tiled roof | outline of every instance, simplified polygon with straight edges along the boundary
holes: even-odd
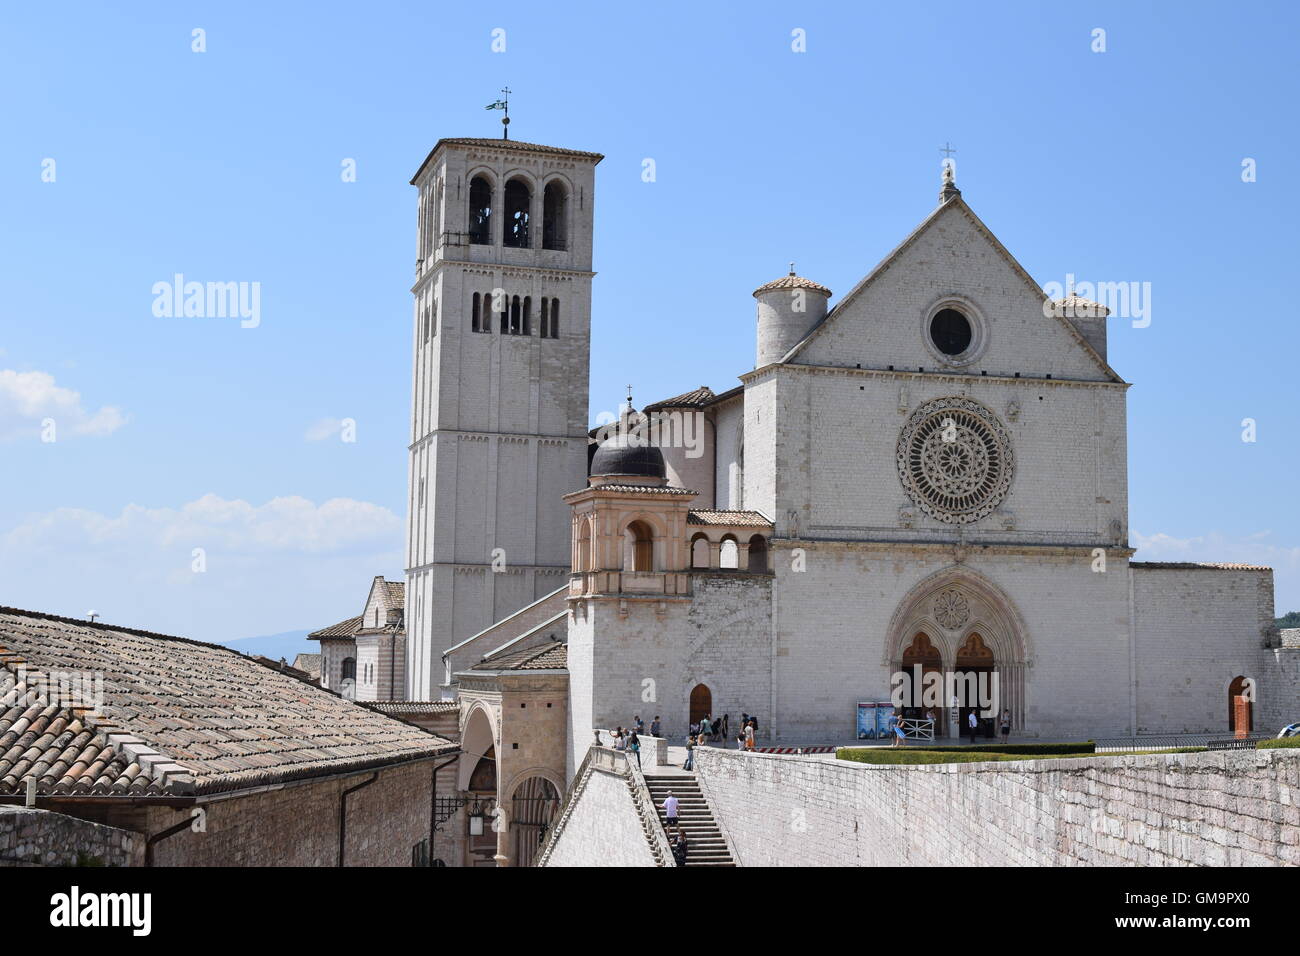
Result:
[[[295,658],[293,664],[294,667],[307,673],[314,679],[321,677],[322,667],[323,655],[319,653],[298,653]]]
[[[367,702],[363,705],[385,714],[396,716],[407,714],[430,714],[456,712],[460,709],[458,702],[453,700],[425,701],[404,701],[391,700]]]
[[[606,491],[610,491],[626,493],[641,493],[667,495],[696,495],[696,491],[670,486],[641,485],[618,483],[606,483],[591,487]]]
[[[0,607],[0,793],[22,793],[28,777],[36,777],[39,793],[184,795],[223,792],[378,766],[442,753],[455,745],[420,729],[359,706],[224,647],[175,637]],[[55,674],[85,675],[90,708],[80,708],[77,701],[50,700],[40,689]],[[18,693],[6,694],[20,678],[25,680]]]
[[[360,628],[363,620],[362,616],[357,616],[308,634],[308,639],[333,638],[353,637]]]
[[[753,295],[757,296],[774,291],[800,289],[805,289],[823,294],[829,297],[831,293],[830,289],[813,281],[791,273],[780,278],[764,284],[754,291]]]
[[[249,657],[264,666],[303,681],[310,681],[312,675],[306,671],[288,664],[286,660],[282,658],[277,660],[263,655],[250,654]]]
[[[1052,300],[1051,307],[1054,313],[1068,319],[1077,317],[1088,318],[1105,317],[1109,315],[1109,310],[1106,306],[1079,296],[1072,292],[1063,299]]]
[[[405,583],[400,581],[385,581],[390,607],[404,608],[405,600]]]
[[[688,512],[688,524],[699,525],[716,525],[758,527],[771,528],[774,524],[762,514],[756,511],[736,510],[695,510]]]
[[[472,670],[494,671],[511,670],[562,670],[567,668],[567,643],[554,642],[517,651],[504,653],[483,661],[473,666]]]
[[[1129,567],[1137,569],[1160,570],[1190,570],[1195,569],[1245,571],[1273,571],[1272,567],[1235,563],[1185,562],[1131,562]]]
[[[466,146],[500,149],[509,151],[541,153],[551,155],[565,155],[593,159],[598,162],[604,158],[603,154],[506,139],[487,137],[483,138],[441,138],[434,146],[411,180],[412,186],[434,155],[443,145]]]
[[[716,399],[716,395],[708,386],[700,386],[699,388],[677,396],[648,405],[642,411],[647,412],[671,408],[698,408],[706,406]]]

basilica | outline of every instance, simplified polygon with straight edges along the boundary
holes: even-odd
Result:
[[[512,807],[509,830],[497,839],[458,822],[452,863],[526,862],[597,733],[642,715],[678,741],[701,716],[760,714],[760,744],[774,748],[851,742],[859,703],[891,700],[901,684],[930,673],[980,673],[997,694],[981,715],[1008,713],[1013,736],[1049,740],[1237,730],[1286,724],[1300,687],[1294,655],[1282,655],[1273,623],[1272,571],[1248,565],[1134,563],[1129,538],[1125,380],[1107,363],[1107,308],[1073,294],[1051,300],[975,213],[945,167],[938,200],[888,256],[841,296],[793,270],[755,289],[754,367],[718,370],[715,383],[624,411],[620,422],[592,429],[588,402],[594,206],[599,154],[505,139],[439,140],[410,181],[418,191],[406,583],[377,580],[360,617],[321,631],[324,685],[397,712],[453,711],[462,751],[449,788],[466,807],[477,801]],[[969,709],[943,706],[934,735],[954,738]]]

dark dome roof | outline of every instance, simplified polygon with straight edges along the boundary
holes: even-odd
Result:
[[[593,476],[630,476],[661,479],[666,479],[666,469],[663,455],[658,447],[635,442],[629,445],[625,436],[619,435],[610,438],[598,445],[591,462],[589,473]]]

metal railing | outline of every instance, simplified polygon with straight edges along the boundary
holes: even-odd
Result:
[[[928,718],[916,719],[902,718],[897,722],[903,731],[904,739],[924,740],[933,741],[935,737],[935,720]]]
[[[1272,735],[1266,732],[1254,732],[1243,737],[1237,737],[1229,733],[1207,734],[1192,734],[1139,735],[1134,737],[1094,738],[1096,753],[1118,753],[1151,750],[1165,750],[1189,747],[1205,747],[1212,750],[1223,749],[1253,749],[1260,740],[1270,739]]]

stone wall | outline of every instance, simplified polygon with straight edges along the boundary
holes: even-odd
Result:
[[[654,867],[658,865],[646,834],[629,786],[629,777],[618,769],[624,755],[594,748],[592,754],[596,759],[589,761],[573,788],[541,865],[554,866]]]
[[[765,574],[723,571],[692,573],[693,602],[627,601],[624,607],[617,597],[578,602],[569,629],[568,661],[571,693],[571,762],[592,743],[592,728],[627,727],[639,713],[648,725],[657,713],[661,718],[663,735],[674,744],[684,744],[689,725],[691,689],[701,683],[710,689],[713,715],[729,714],[731,728],[738,728],[741,712],[766,714],[770,705],[772,664],[770,651],[772,577]],[[770,726],[764,722],[759,725],[765,734]]]
[[[155,844],[154,861],[157,866],[338,866],[340,798],[343,791],[366,781],[373,772],[364,772],[300,785],[270,788],[243,796],[204,801],[202,830],[189,829]],[[379,770],[376,782],[347,796],[345,866],[411,866],[413,846],[429,836],[431,779],[434,760],[430,759]],[[144,829],[155,834],[191,816],[192,809],[152,808],[148,812]]]
[[[0,805],[0,866],[127,866],[142,865],[146,838],[143,834],[95,823],[47,810],[10,805]]]
[[[1273,624],[1273,573],[1267,570],[1203,567],[1135,562],[1132,567],[1136,674],[1137,724],[1139,733],[1227,733],[1230,728],[1228,692],[1234,677],[1250,677],[1256,682],[1255,729],[1276,732],[1283,725],[1300,718],[1296,713],[1300,687],[1285,659],[1295,652],[1276,653],[1265,646]]]
[[[742,866],[803,866],[1208,865],[1300,865],[1300,752],[1294,750],[1224,751],[1197,754],[1133,755],[1014,762],[905,766],[876,766],[829,759],[739,753],[710,749],[697,754],[698,779]]]

